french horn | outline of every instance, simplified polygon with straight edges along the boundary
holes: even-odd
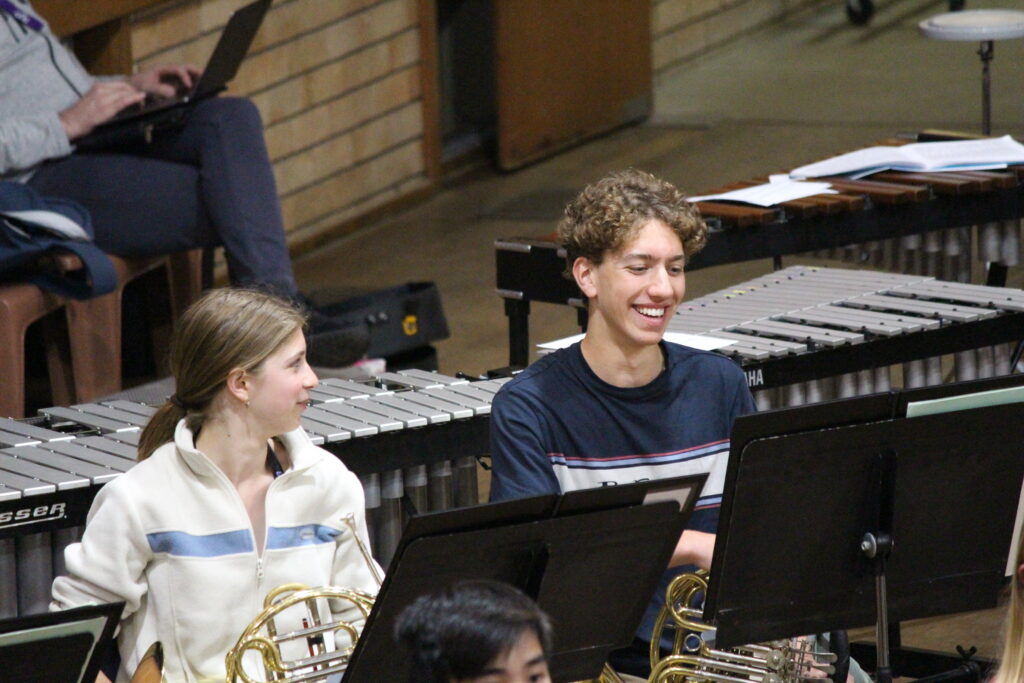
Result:
[[[702,620],[702,600],[707,591],[707,571],[700,570],[694,573],[681,574],[672,581],[667,590],[665,603],[655,623],[650,654],[652,671],[649,683],[798,683],[805,681],[821,681],[834,674],[837,654],[817,648],[813,637],[801,637],[717,650],[713,644],[713,628]],[[663,658],[659,649],[660,637],[667,629],[672,632],[673,646],[671,653]]]
[[[359,635],[358,621],[365,621],[373,607],[375,595],[357,589],[329,586],[312,588],[292,582],[278,587],[266,595],[263,611],[246,627],[235,645],[228,651],[225,661],[227,683],[264,683],[268,681],[287,681],[291,683],[311,683],[326,680],[330,676],[343,672],[347,666]],[[363,558],[379,586],[384,581],[375,562],[357,533],[353,519],[350,514],[344,521],[351,531]],[[258,679],[245,667],[248,663],[252,669],[257,662],[262,665],[264,679]],[[333,616],[343,611],[356,617],[336,620]],[[279,623],[290,624],[285,631],[279,631]]]

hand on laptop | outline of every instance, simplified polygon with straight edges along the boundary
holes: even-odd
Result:
[[[96,83],[82,98],[69,108],[59,113],[59,119],[68,137],[72,141],[89,133],[97,126],[109,120],[119,112],[127,107],[139,104],[145,99],[145,93],[126,81],[102,81]]]
[[[200,75],[200,71],[191,65],[160,65],[133,75],[128,79],[129,83],[137,89],[157,99],[168,99],[188,92],[193,86]]]

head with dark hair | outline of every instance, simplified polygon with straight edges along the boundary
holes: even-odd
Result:
[[[558,239],[567,252],[568,277],[576,259],[582,256],[597,266],[602,263],[606,254],[620,250],[649,220],[660,220],[679,237],[686,259],[690,258],[702,249],[707,239],[707,228],[697,208],[686,200],[686,196],[673,185],[646,172],[632,169],[613,173],[587,186],[566,207],[564,217],[558,227]]]
[[[549,617],[528,597],[509,584],[487,580],[469,580],[458,582],[440,591],[419,597],[403,611],[396,622],[395,638],[413,657],[410,683],[447,683],[470,680],[484,675],[495,666],[495,661],[510,654],[525,636],[532,635],[542,651],[540,659],[532,666],[536,670],[543,666],[544,677],[537,680],[547,680],[546,655],[550,652],[552,635]]]

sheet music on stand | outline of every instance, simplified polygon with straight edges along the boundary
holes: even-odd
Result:
[[[698,475],[527,498],[411,517],[344,676],[344,683],[368,683],[409,680],[409,663],[401,654],[392,632],[396,618],[415,598],[463,579],[488,579],[508,582],[532,597],[553,620],[555,641],[549,664],[553,680],[584,680],[598,677],[610,650],[629,645],[708,475]]]
[[[894,392],[748,416],[736,420],[704,618],[717,625],[717,644],[725,647],[792,636],[877,624],[879,680],[889,680],[888,623],[995,607],[1001,591],[1024,477],[1024,447],[1019,438],[1019,426],[1024,420],[1024,402],[983,406],[952,412],[906,418],[907,404],[1024,385],[1023,375]]]
[[[107,654],[124,606],[123,602],[77,607],[63,611],[19,617],[0,621],[0,677],[6,683],[38,683],[42,681],[77,683],[94,683],[103,659]]]

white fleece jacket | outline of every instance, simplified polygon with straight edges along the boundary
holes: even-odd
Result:
[[[146,649],[157,639],[164,645],[166,681],[225,680],[224,656],[248,624],[261,611],[265,593],[284,583],[297,582],[312,586],[339,585],[375,593],[378,586],[343,518],[351,514],[364,544],[368,544],[362,488],[358,480],[336,457],[312,444],[302,428],[281,436],[293,465],[270,485],[266,498],[266,537],[262,557],[257,555],[252,527],[241,499],[231,482],[204,454],[195,449],[193,436],[182,421],[177,426],[174,443],[165,444],[127,473],[103,487],[92,505],[82,541],[66,548],[67,575],[54,580],[52,609],[64,609],[85,604],[122,600],[126,602],[118,640],[122,661],[117,683],[127,683]]]

